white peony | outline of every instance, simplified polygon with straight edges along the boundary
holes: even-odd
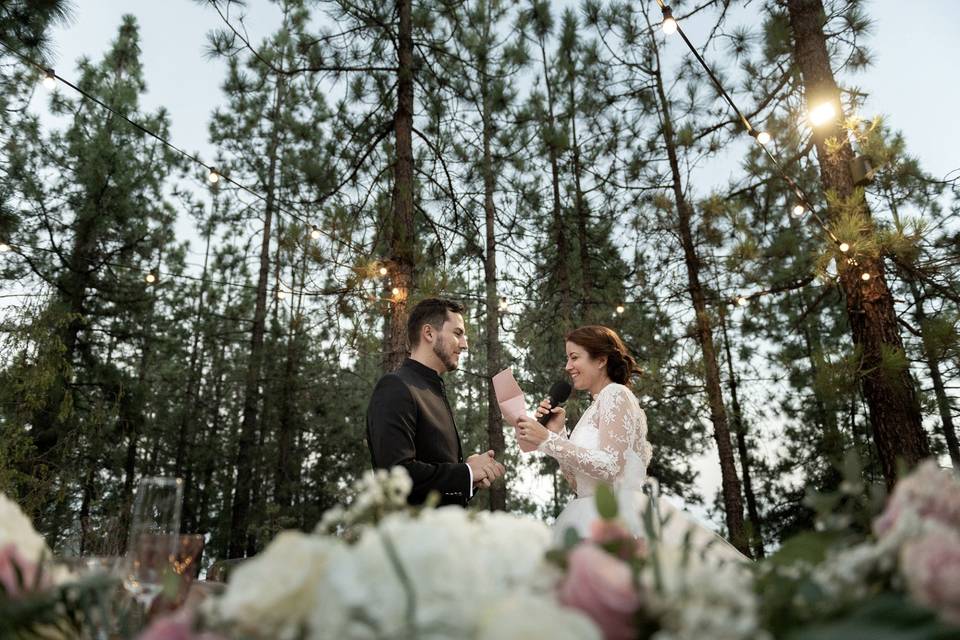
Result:
[[[35,530],[29,518],[25,515],[17,504],[0,492],[0,548],[12,543],[16,546],[21,555],[34,562],[38,562],[44,554],[49,557],[50,553],[44,540]]]
[[[485,608],[480,614],[476,636],[477,640],[526,640],[530,638],[549,638],[553,640],[599,640],[603,636],[590,619],[575,610],[562,607],[552,598],[545,595],[535,595],[522,591],[512,593],[508,593]]]
[[[235,623],[239,629],[256,633],[266,633],[268,637],[294,638],[306,624],[317,605],[325,596],[325,578],[328,566],[344,549],[344,545],[335,539],[304,534],[296,531],[286,531],[279,534],[263,553],[240,565],[231,576],[227,590],[221,598],[211,604],[212,614],[217,618]]]

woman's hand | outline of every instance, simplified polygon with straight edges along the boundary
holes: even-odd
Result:
[[[535,417],[539,419],[540,417],[549,413],[552,414],[546,425],[547,429],[559,434],[563,431],[565,424],[565,410],[561,407],[556,407],[551,410],[551,403],[549,398],[543,398],[535,413]]]
[[[521,418],[517,424],[517,436],[520,441],[526,442],[538,447],[541,444],[548,439],[550,433],[547,428],[534,420],[530,420],[526,418]]]

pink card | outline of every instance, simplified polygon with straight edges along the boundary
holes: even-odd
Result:
[[[505,422],[514,427],[516,436],[517,423],[519,419],[527,416],[526,406],[522,391],[512,374],[512,369],[508,368],[492,377],[495,393]],[[518,441],[521,451],[528,452],[535,450],[536,446],[530,443],[522,442]]]

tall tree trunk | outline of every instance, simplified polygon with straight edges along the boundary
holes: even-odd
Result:
[[[289,514],[295,487],[299,482],[299,472],[295,465],[294,446],[296,427],[293,418],[295,411],[295,392],[299,370],[300,349],[299,342],[303,320],[302,311],[303,295],[301,290],[292,302],[292,308],[289,322],[283,373],[281,381],[281,394],[279,412],[279,425],[277,437],[277,459],[275,471],[274,496],[280,511],[281,519]],[[305,276],[306,249],[303,249],[300,265],[301,275]],[[291,288],[296,289],[295,271],[291,277]],[[302,288],[304,280],[300,280]]]
[[[398,289],[399,293],[393,297],[385,324],[383,370],[392,372],[401,365],[407,354],[406,324],[407,316],[407,302],[415,285],[414,272],[415,239],[414,218],[414,165],[412,143],[414,99],[414,67],[412,13],[412,0],[397,0],[397,10],[399,17],[398,50],[397,107],[394,124],[397,156],[394,168],[394,185],[390,243],[392,275],[392,286]]]
[[[496,175],[491,147],[494,134],[492,119],[492,108],[486,57],[483,58],[480,78],[482,103],[483,169],[485,228],[485,241],[484,270],[486,301],[486,365],[487,425],[488,445],[495,453],[498,458],[502,460],[505,450],[505,441],[501,413],[491,379],[501,368],[499,329],[500,322],[497,266],[496,215],[494,196],[496,185]],[[507,484],[501,478],[490,487],[490,510],[506,510]],[[488,40],[492,2],[487,2],[484,40]]]
[[[755,559],[761,559],[765,557],[762,529],[762,521],[760,516],[755,493],[753,489],[751,464],[747,442],[747,428],[744,421],[738,393],[739,383],[733,365],[732,355],[727,326],[727,316],[721,307],[721,323],[728,374],[731,403],[733,429],[737,442],[738,456],[740,460],[743,480],[743,488],[747,506],[747,511],[751,527],[750,536]]]
[[[255,437],[257,433],[267,300],[267,287],[270,269],[270,247],[272,218],[276,200],[276,174],[278,161],[279,127],[278,117],[282,90],[282,80],[278,78],[274,99],[271,140],[268,152],[268,168],[258,282],[248,360],[245,377],[243,410],[236,464],[237,474],[233,499],[228,550],[230,557],[238,558],[254,551],[253,546],[254,542],[248,531],[253,472],[255,464]]]
[[[669,103],[663,84],[658,53],[654,47],[655,63],[654,77],[662,122],[663,136],[671,170],[672,186],[677,209],[677,231],[681,240],[688,277],[688,287],[696,317],[696,336],[701,349],[704,365],[705,383],[721,470],[723,500],[727,527],[733,545],[746,555],[751,554],[743,519],[743,508],[740,482],[737,473],[721,386],[718,360],[713,337],[713,331],[700,276],[702,264],[693,239],[692,223],[693,209],[685,197]]]
[[[547,119],[544,138],[551,170],[552,212],[551,230],[556,249],[556,260],[554,265],[560,296],[560,325],[565,330],[573,325],[572,295],[569,268],[567,262],[568,247],[566,237],[565,219],[560,196],[560,151],[557,147],[557,137],[556,132],[557,122],[555,114],[554,93],[550,76],[550,66],[543,37],[539,41],[543,64],[544,85],[547,98]]]
[[[886,482],[890,487],[895,482],[898,459],[912,467],[930,454],[928,439],[922,425],[920,408],[913,380],[908,367],[893,372],[882,366],[884,352],[899,354],[904,352],[892,296],[886,282],[882,257],[857,256],[857,266],[841,265],[840,279],[847,298],[847,312],[854,344],[861,352],[862,389],[868,405],[873,436]],[[803,78],[808,108],[826,100],[832,103],[838,116],[834,122],[813,133],[823,189],[844,203],[856,197],[865,217],[870,219],[870,212],[861,192],[855,192],[850,166],[853,154],[841,122],[842,108],[827,49],[824,28],[826,18],[821,0],[787,0],[787,6],[795,42],[795,56]],[[864,271],[872,276],[867,282],[860,278]],[[840,214],[831,206],[830,217],[836,217]],[[857,238],[846,239],[855,249]],[[863,231],[866,237],[872,231],[868,229]]]
[[[582,185],[583,169],[577,133],[577,110],[576,81],[577,75],[574,71],[575,64],[572,51],[566,49],[563,53],[567,58],[566,63],[571,71],[568,87],[569,116],[572,156],[572,168],[575,192],[574,205],[574,215],[577,227],[578,251],[580,275],[580,321],[586,321],[591,301],[594,278],[590,264],[588,224],[589,211]]]

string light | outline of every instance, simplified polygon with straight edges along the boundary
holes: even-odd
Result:
[[[381,276],[386,276],[389,272],[387,267],[386,266],[382,266],[379,268],[379,272]]]
[[[53,69],[46,69],[44,73],[44,77],[42,81],[43,86],[48,90],[53,90],[56,86],[56,77],[55,73]]]
[[[749,305],[749,301],[747,297],[746,297],[742,295],[736,297],[736,304],[741,307],[745,307]]]
[[[212,184],[217,184],[221,177],[219,173],[214,168],[210,168],[207,176],[207,180]]]
[[[11,246],[5,243],[1,242],[0,243],[0,253],[5,253],[11,251]]]
[[[392,294],[395,298],[396,297],[400,295],[401,291],[399,287],[393,287],[392,290]]]
[[[839,249],[842,253],[846,253],[849,251],[850,247],[848,243],[844,242],[839,245]]]
[[[505,313],[509,311],[509,300],[504,296],[499,297],[499,310]]]
[[[617,315],[622,315],[625,311],[625,307],[621,304],[616,307],[616,311]]]
[[[146,283],[151,284],[155,283],[157,279],[156,277],[152,272],[148,272],[145,277],[145,279]]]
[[[796,204],[793,208],[791,212],[792,217],[799,218],[803,216],[807,209],[801,204]]]
[[[277,291],[276,295],[277,299],[282,300],[286,299],[286,292],[282,289]]]
[[[317,240],[321,237],[322,234],[320,230],[316,225],[312,225],[310,235],[312,239]]]
[[[811,109],[808,116],[810,123],[815,127],[821,126],[833,120],[836,116],[836,110],[832,101],[826,101]]]
[[[757,131],[754,129],[750,129],[749,134],[754,137],[759,144],[764,145],[768,144],[771,140],[771,136],[768,132],[764,131]]]
[[[662,12],[663,16],[662,29],[666,35],[671,35],[677,32],[678,28],[678,24],[676,20],[673,16],[671,8],[668,6],[662,6]]]
[[[861,279],[866,282],[870,280],[872,275],[868,272],[864,272],[863,274],[862,272]]]

